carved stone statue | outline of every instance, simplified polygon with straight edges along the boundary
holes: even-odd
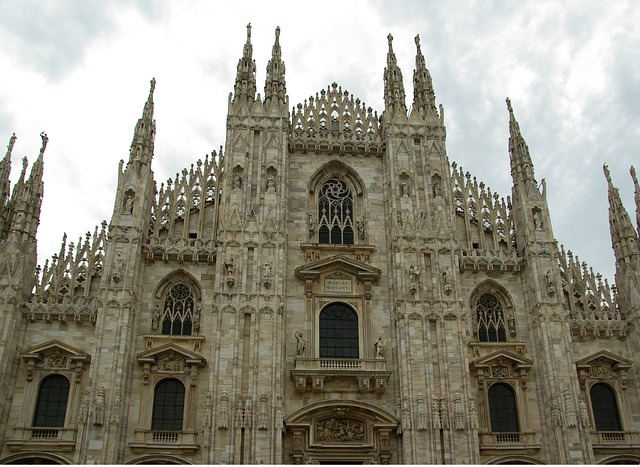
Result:
[[[266,186],[266,192],[269,193],[275,193],[276,190],[275,185],[275,180],[273,176],[269,176],[267,179]]]
[[[381,336],[380,336],[374,345],[376,354],[376,358],[384,358],[385,343]]]
[[[305,342],[303,333],[301,331],[297,331],[295,334],[296,342],[296,352],[297,356],[303,356],[305,351]]]

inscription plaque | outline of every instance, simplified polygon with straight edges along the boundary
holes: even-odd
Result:
[[[326,292],[337,292],[339,293],[352,292],[352,281],[349,279],[344,279],[326,278],[324,282],[324,287]]]

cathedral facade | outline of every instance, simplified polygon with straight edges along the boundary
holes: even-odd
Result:
[[[249,26],[229,103],[225,146],[160,185],[153,174],[155,125],[153,99],[155,80],[134,131],[128,159],[120,162],[112,219],[74,243],[64,240],[59,254],[37,267],[36,234],[43,192],[42,175],[47,136],[42,134],[42,149],[28,173],[26,163],[11,190],[9,180],[13,136],[0,167],[0,387],[0,462],[80,464],[192,463],[282,464],[339,463],[445,464],[522,463],[640,463],[640,254],[637,228],[624,208],[606,167],[611,235],[616,261],[615,288],[555,242],[544,184],[537,181],[531,156],[509,100],[506,107],[513,192],[505,200],[447,159],[444,107],[438,106],[418,38],[410,108],[390,37],[383,85],[385,106],[380,115],[334,83],[290,109],[277,29],[262,97],[258,92]],[[640,188],[632,167],[636,209],[640,212]]]

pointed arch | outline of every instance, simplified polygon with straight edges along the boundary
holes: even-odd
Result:
[[[172,335],[187,335],[198,334],[200,329],[201,307],[202,292],[199,284],[192,275],[181,269],[170,274],[161,281],[155,292],[155,302],[151,326],[155,330],[160,329],[161,334]]]
[[[332,177],[338,177],[343,179],[349,183],[357,196],[364,196],[365,190],[365,184],[363,180],[355,170],[340,160],[335,159],[328,162],[316,170],[310,179],[308,187],[309,193],[314,194],[320,185],[321,187],[323,182]]]

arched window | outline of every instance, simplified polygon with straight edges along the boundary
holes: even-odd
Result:
[[[519,427],[516,398],[514,390],[510,385],[502,383],[496,383],[490,387],[488,393],[491,428],[491,432],[519,432]]]
[[[507,340],[507,336],[503,305],[497,297],[491,293],[483,293],[478,299],[476,306],[476,311],[477,331],[479,342],[503,342]]]
[[[192,335],[194,301],[191,289],[183,283],[176,283],[166,293],[163,303],[162,328],[162,334],[173,335]]]
[[[354,234],[353,221],[354,217],[353,206],[353,198],[351,190],[345,182],[335,177],[326,181],[322,186],[319,192],[318,205],[318,242],[326,244],[354,244]]]
[[[68,379],[61,375],[53,375],[45,378],[40,385],[33,423],[33,427],[64,427],[65,418],[70,385]]]
[[[155,386],[152,419],[152,430],[169,431],[182,431],[183,427],[184,402],[185,398],[185,388],[182,382],[176,379],[164,379]]]
[[[320,336],[320,341],[319,354],[320,358],[359,358],[358,318],[356,312],[349,307],[343,304],[335,304],[327,307],[321,311],[319,319]]]
[[[613,389],[608,385],[604,383],[597,383],[590,387],[590,395],[591,403],[595,425],[597,431],[622,431],[615,393]]]

